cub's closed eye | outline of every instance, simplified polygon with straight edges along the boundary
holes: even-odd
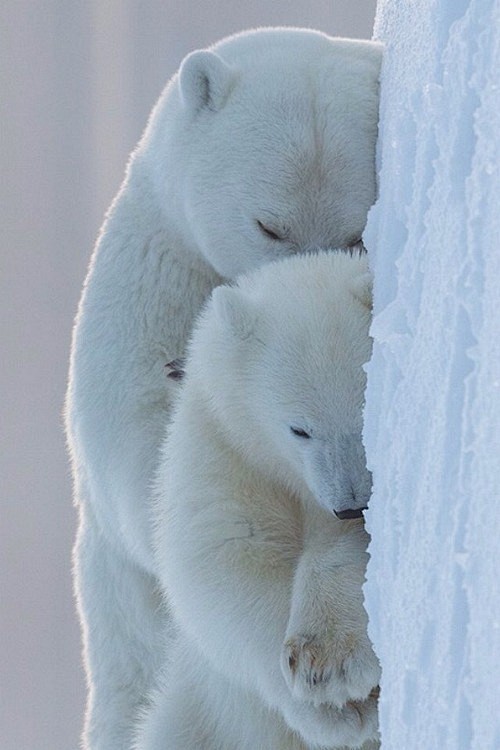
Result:
[[[304,438],[307,439],[311,437],[311,435],[304,430],[299,428],[291,427],[290,428],[291,432],[298,437]]]
[[[269,238],[274,240],[279,241],[283,240],[283,237],[278,234],[272,229],[263,224],[261,221],[257,220],[257,223],[261,231]]]
[[[357,237],[352,238],[348,241],[347,245],[348,247],[352,247],[360,243],[362,243],[362,238],[361,236],[357,236]]]

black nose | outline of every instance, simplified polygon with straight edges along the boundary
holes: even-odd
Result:
[[[367,508],[361,508],[359,509],[348,509],[341,511],[334,511],[335,515],[341,520],[346,520],[359,518],[363,516],[363,511]]]

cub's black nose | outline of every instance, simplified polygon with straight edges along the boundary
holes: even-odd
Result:
[[[347,520],[359,518],[363,516],[363,511],[367,508],[362,508],[360,509],[348,509],[340,511],[334,511],[335,515],[341,520]]]

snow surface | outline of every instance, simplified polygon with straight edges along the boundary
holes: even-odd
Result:
[[[374,36],[387,45],[382,77],[379,152],[380,198],[370,214],[365,240],[374,270],[374,356],[369,365],[365,427],[368,463],[373,473],[374,489],[366,519],[372,538],[365,593],[371,637],[382,664],[380,713],[382,750],[499,750],[500,746],[500,234],[500,2],[492,0],[421,0],[417,2],[379,1]]]

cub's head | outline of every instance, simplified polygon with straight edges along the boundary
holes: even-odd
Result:
[[[221,276],[231,279],[266,262],[316,248],[350,247],[359,240],[376,190],[374,161],[378,115],[378,79],[382,48],[375,42],[337,39],[306,29],[263,29],[233,36],[208,49],[191,53],[184,61],[154,122],[150,163],[156,174],[156,188],[161,201],[189,245],[196,248]]]
[[[218,287],[192,340],[190,372],[196,372],[216,418],[232,443],[257,469],[282,481],[298,493],[306,486],[320,504],[345,519],[359,516],[368,503],[372,479],[366,468],[362,437],[362,416],[365,382],[363,366],[370,358],[371,344],[369,332],[371,302],[370,281],[366,258],[337,252],[298,256],[274,263],[241,279],[236,287]]]

